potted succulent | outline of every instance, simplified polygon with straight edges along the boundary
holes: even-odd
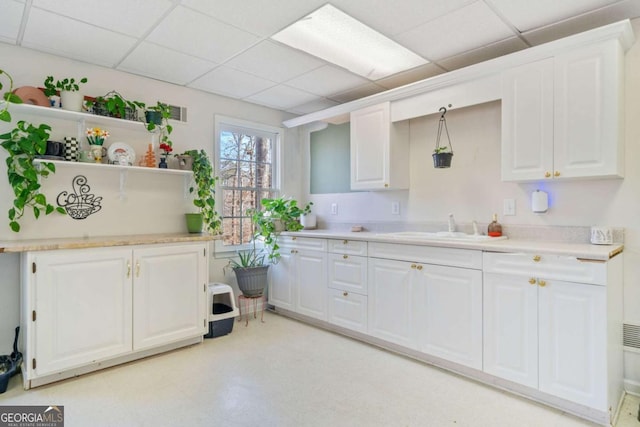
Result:
[[[40,166],[34,163],[34,159],[39,155],[45,155],[50,128],[47,124],[41,124],[37,127],[24,121],[18,121],[16,126],[11,132],[0,135],[0,145],[8,152],[7,165],[7,172],[8,180],[13,190],[14,198],[12,206],[8,211],[9,225],[13,232],[19,232],[21,228],[19,222],[27,209],[31,209],[36,220],[43,214],[48,215],[55,211],[65,215],[65,210],[61,207],[55,208],[40,191],[41,185],[39,180],[55,172],[55,164],[48,162],[41,162]]]
[[[65,78],[62,80],[56,80],[54,85],[54,76],[48,76],[44,82],[45,89],[44,92],[47,97],[53,96],[59,94],[62,108],[67,110],[80,112],[83,108],[84,95],[79,91],[80,89],[79,84],[87,83],[88,79],[84,77],[77,81],[73,78]]]
[[[190,233],[198,233],[202,232],[203,228],[210,234],[217,234],[220,232],[221,220],[215,209],[215,186],[217,179],[213,173],[213,168],[207,154],[204,150],[191,150],[184,152],[193,158],[193,167],[192,165],[194,185],[190,186],[189,190],[194,196],[193,205],[199,209],[198,213],[186,213],[187,227]]]
[[[11,116],[8,110],[9,104],[13,103],[17,104],[21,104],[22,102],[21,98],[14,94],[13,93],[13,80],[10,74],[0,68],[0,76],[5,75],[9,81],[9,90],[3,94],[3,98],[5,102],[4,108],[0,110],[0,120],[6,122],[11,122]],[[0,91],[3,87],[2,81],[0,82]]]

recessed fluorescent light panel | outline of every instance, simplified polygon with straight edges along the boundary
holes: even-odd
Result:
[[[327,4],[271,37],[277,41],[303,51],[349,70],[371,80],[375,80],[428,63],[428,61],[379,33],[331,5]]]

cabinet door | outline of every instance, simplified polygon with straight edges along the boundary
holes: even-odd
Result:
[[[541,179],[553,170],[554,125],[553,58],[543,60],[510,69],[504,72],[502,78],[502,175],[502,181],[519,181]]]
[[[206,303],[206,290],[208,274],[207,268],[206,247],[203,243],[189,245],[173,245],[140,249],[134,250],[134,287],[133,296],[134,308],[133,312],[134,324],[134,349],[139,350],[205,334],[207,316]]]
[[[535,281],[532,285],[526,277],[484,273],[483,296],[484,320],[483,328],[484,342],[484,371],[492,375],[535,388],[538,388],[538,328],[537,297],[538,287]]]
[[[41,376],[131,352],[132,348],[131,323],[131,249],[96,249],[60,251],[37,254],[30,260],[36,264],[36,271],[29,280],[28,286],[33,287],[34,300],[30,302],[35,312],[35,321],[31,323],[34,349],[27,352],[30,358],[36,359],[36,369],[32,370],[32,362],[25,363],[32,375]]]
[[[607,321],[606,300],[606,287],[548,280],[546,286],[539,288],[539,347],[540,368],[539,387],[541,391],[603,411],[608,411],[607,400],[606,328]]]
[[[416,324],[419,335],[419,350],[423,352],[457,363],[477,369],[482,369],[482,272],[478,270],[441,266],[419,264],[416,271],[418,279],[414,286]]]
[[[328,254],[328,287],[335,289],[358,293],[363,295],[367,295],[367,257],[353,256],[343,254]]]
[[[413,270],[411,263],[392,260],[369,258],[369,290],[368,301],[369,305],[368,328],[369,335],[410,348],[416,348],[413,324],[412,283]]]
[[[292,311],[295,311],[295,290],[294,285],[295,281],[294,272],[294,260],[295,262],[294,250],[281,250],[281,255],[277,264],[272,265],[269,269],[269,290],[268,294],[269,304],[274,306]]]
[[[390,107],[388,102],[351,112],[350,135],[351,157],[351,188],[355,190],[388,188],[390,183],[390,173],[389,169],[390,163]]]
[[[615,177],[623,177],[623,139],[621,133],[621,121],[624,116],[622,102],[624,98],[622,72],[624,66],[622,52],[617,40],[573,51],[556,56],[555,82],[555,133],[554,164],[560,178],[604,176]]]
[[[356,293],[334,289],[329,289],[328,310],[328,321],[333,324],[349,329],[363,333],[367,333],[367,296],[361,295]]]
[[[322,320],[327,320],[327,311],[326,307],[327,295],[327,253],[318,251],[309,251],[297,250],[295,257],[296,311],[301,314]]]

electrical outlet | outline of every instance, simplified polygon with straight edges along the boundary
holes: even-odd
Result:
[[[399,202],[395,201],[391,203],[391,214],[394,215],[399,215],[400,213],[400,209]]]
[[[503,213],[506,217],[508,215],[513,217],[516,213],[515,199],[504,199],[503,204]]]
[[[338,207],[337,203],[332,203],[331,206],[331,214],[333,215],[337,215],[338,213]]]

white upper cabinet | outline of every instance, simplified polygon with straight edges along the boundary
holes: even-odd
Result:
[[[607,177],[623,177],[623,140],[621,132],[623,89],[623,51],[618,41],[613,40],[594,45],[580,48],[545,59],[503,71],[502,125],[502,181],[526,181],[544,179]]]
[[[408,122],[391,123],[390,115],[390,102],[379,104],[352,112],[350,128],[351,162],[351,190],[388,190],[407,189],[409,185],[409,145]]]

